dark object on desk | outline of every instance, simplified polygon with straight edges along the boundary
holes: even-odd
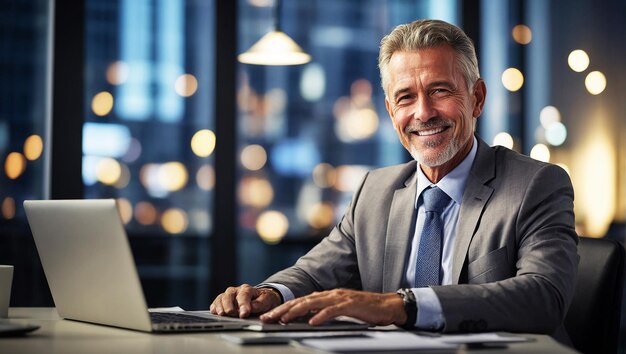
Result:
[[[41,326],[36,325],[16,323],[8,320],[0,320],[0,337],[9,337],[20,336],[38,329]]]
[[[586,354],[616,353],[619,339],[619,333],[623,286],[625,270],[624,266],[625,251],[623,246],[616,241],[603,239],[594,239],[581,237],[578,247],[580,258],[576,288],[572,302],[564,322],[565,327],[571,338],[575,348]]]

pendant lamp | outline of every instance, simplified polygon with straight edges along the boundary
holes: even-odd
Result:
[[[239,62],[247,64],[264,65],[276,66],[285,65],[298,65],[307,63],[311,60],[311,56],[305,52],[300,46],[280,29],[280,14],[281,0],[275,0],[274,11],[273,10],[274,21],[273,30],[266,34],[245,52],[238,56]]]

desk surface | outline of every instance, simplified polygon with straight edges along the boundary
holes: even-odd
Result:
[[[284,345],[270,345],[242,346],[227,342],[219,338],[220,333],[166,334],[152,334],[60,319],[54,308],[10,308],[9,318],[17,322],[36,324],[42,327],[26,336],[9,338],[0,338],[0,353],[109,353],[241,353],[245,354],[284,353],[320,353],[306,348]],[[530,342],[511,344],[506,348],[483,350],[462,347],[450,353],[486,353],[490,354],[509,353],[534,353],[567,354],[576,352],[558,343],[548,336],[540,335],[526,335],[535,339]]]

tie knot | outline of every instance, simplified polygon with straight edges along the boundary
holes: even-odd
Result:
[[[437,187],[436,186],[427,189],[423,191],[422,196],[423,196],[424,206],[426,211],[433,211],[437,213],[441,213],[448,204],[451,198],[447,194]]]

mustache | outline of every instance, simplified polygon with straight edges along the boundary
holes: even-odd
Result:
[[[430,129],[442,127],[455,127],[454,121],[441,118],[433,118],[425,122],[412,122],[404,128],[404,133],[407,134],[413,133],[420,130]]]

